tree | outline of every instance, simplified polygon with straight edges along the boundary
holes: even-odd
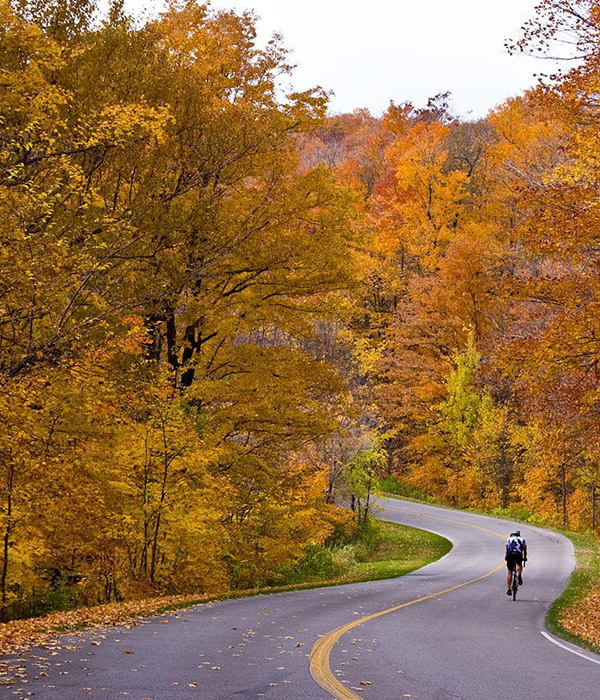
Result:
[[[345,289],[353,282],[351,218],[357,198],[326,167],[301,168],[297,151],[299,136],[319,126],[327,100],[320,90],[282,96],[277,79],[290,71],[279,39],[258,50],[252,15],[213,11],[195,2],[171,7],[158,18],[137,24],[118,4],[91,30],[91,4],[23,4],[17,13],[5,2],[0,7],[3,76],[0,171],[0,386],[4,436],[1,477],[6,486],[0,507],[3,615],[72,574],[79,577],[81,598],[87,602],[172,590],[215,590],[264,580],[285,560],[294,560],[309,541],[319,541],[330,531],[334,510],[321,497],[322,475],[299,457],[308,442],[327,438],[343,415],[344,379],[321,349],[320,324],[339,322]],[[280,525],[266,536],[274,516]],[[202,548],[206,565],[195,566]]]
[[[369,518],[371,495],[376,483],[376,478],[383,469],[387,460],[387,455],[384,450],[375,446],[355,453],[345,467],[344,474],[344,479],[350,492],[350,505],[359,526],[365,526]]]

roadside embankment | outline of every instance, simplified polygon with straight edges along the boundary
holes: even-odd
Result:
[[[577,565],[563,593],[551,606],[546,621],[550,630],[568,640],[600,653],[600,541],[596,535],[565,533],[572,541],[576,550]]]
[[[325,586],[332,586],[401,576],[440,558],[451,549],[451,543],[442,537],[429,532],[382,521],[370,522],[367,530],[353,541],[336,547],[314,549],[288,571],[284,571],[278,585],[248,590],[232,591],[220,596],[178,595],[114,603],[54,613],[37,618],[18,620],[0,624],[0,655],[13,653],[28,647],[41,645],[50,646],[58,644],[56,637],[69,633],[80,634],[91,629],[104,629],[118,625],[135,626],[141,618],[166,613],[176,614],[176,610],[211,601]]]

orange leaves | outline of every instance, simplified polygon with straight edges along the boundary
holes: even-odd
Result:
[[[417,265],[426,270],[435,270],[439,264],[440,257],[455,231],[461,215],[463,198],[468,180],[467,176],[459,170],[448,170],[449,153],[446,144],[449,128],[435,121],[431,123],[418,122],[409,128],[389,146],[387,153],[388,164],[395,171],[395,188],[389,191],[385,203],[377,202],[377,207],[385,212],[385,222],[383,230],[387,236],[393,236],[397,241],[395,248],[407,247],[405,255]]]
[[[201,600],[200,595],[172,595],[159,598],[151,598],[111,604],[55,613],[34,619],[12,621],[0,626],[0,654],[7,654],[21,648],[37,645],[47,649],[53,649],[59,643],[53,640],[66,630],[74,630],[73,635],[83,635],[82,629],[96,628],[90,643],[93,646],[100,646],[106,630],[118,625],[129,627],[137,624],[136,618],[154,614],[161,609],[188,604]],[[125,650],[124,654],[131,654],[135,651]]]
[[[568,610],[560,619],[561,625],[570,632],[579,637],[585,639],[593,644],[597,647],[600,646],[600,590],[596,589],[584,599],[584,600]]]

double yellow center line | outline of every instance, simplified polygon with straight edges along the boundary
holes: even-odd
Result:
[[[352,621],[331,631],[318,640],[310,653],[310,672],[314,680],[333,697],[342,700],[359,700],[359,696],[354,693],[334,676],[330,667],[330,653],[341,637],[352,629],[372,620],[408,607],[443,595],[484,579],[499,571],[504,566],[503,562],[490,571],[482,575],[451,587],[372,614]],[[504,535],[484,527],[440,517],[438,516],[424,515],[423,517],[440,520],[473,528],[479,529],[504,539]]]

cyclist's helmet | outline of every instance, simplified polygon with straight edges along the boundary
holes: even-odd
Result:
[[[520,530],[516,530],[510,534],[512,535],[510,536],[516,536],[520,537],[521,535],[521,534]]]

